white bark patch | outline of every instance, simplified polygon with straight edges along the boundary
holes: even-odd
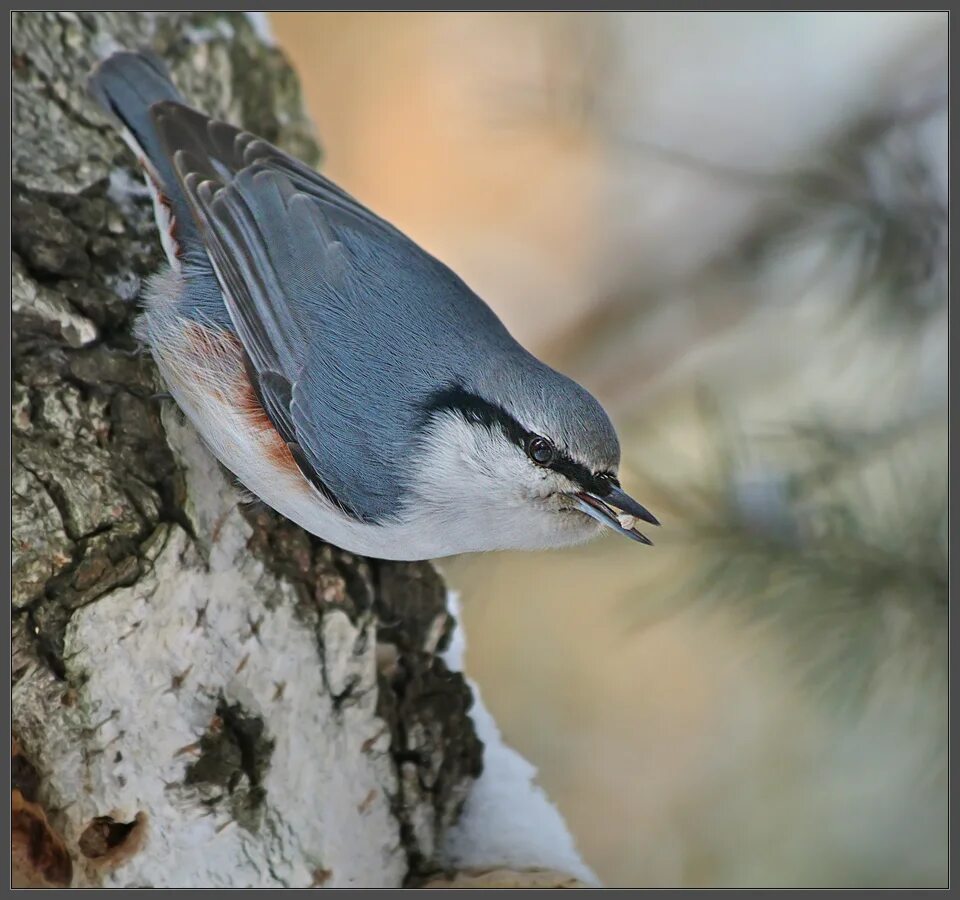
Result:
[[[74,885],[178,887],[312,886],[400,886],[407,863],[387,797],[398,790],[387,744],[376,738],[388,730],[376,714],[375,638],[372,619],[353,624],[340,610],[321,614],[319,630],[295,614],[293,589],[273,578],[245,548],[250,528],[236,507],[236,497],[189,428],[177,424],[175,414],[165,416],[169,438],[185,462],[198,532],[211,543],[201,548],[178,526],[169,526],[157,549],[152,572],[131,587],[117,590],[75,613],[67,630],[65,656],[71,683],[82,684],[68,729],[53,731],[75,739],[45,748],[44,770],[53,774],[49,788],[65,802],[65,837],[70,847],[95,817],[107,816],[124,823],[145,812],[147,833],[141,849],[115,866],[94,860],[81,867]],[[184,784],[187,770],[199,758],[198,742],[211,726],[220,698],[261,719],[273,747],[262,783],[265,794],[259,826],[252,831],[233,820],[228,795],[208,806],[203,801],[227,792],[222,786]]]

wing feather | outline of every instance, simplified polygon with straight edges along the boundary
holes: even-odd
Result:
[[[222,290],[229,316],[248,358],[251,381],[265,411],[308,479],[360,521],[385,521],[399,515],[404,500],[413,442],[422,421],[423,405],[441,383],[460,379],[474,360],[494,366],[495,352],[515,345],[497,318],[452,272],[332,182],[260,138],[166,100],[151,107],[157,131],[181,183]]]

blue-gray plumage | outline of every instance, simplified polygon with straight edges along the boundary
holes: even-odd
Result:
[[[91,78],[92,94],[126,127],[128,143],[142,153],[175,276],[152,291],[141,328],[174,394],[218,456],[253,492],[322,537],[359,552],[394,558],[414,558],[498,547],[558,545],[596,534],[595,520],[647,543],[634,527],[636,517],[656,524],[651,514],[621,491],[615,476],[621,454],[615,431],[601,405],[578,384],[539,361],[515,341],[494,313],[452,271],[324,177],[260,138],[184,106],[161,62],[148,54],[123,52],[106,59]],[[250,386],[271,433],[265,438],[261,420],[238,417],[250,405],[241,390],[227,409],[223,392],[205,386],[221,380]],[[300,480],[277,488],[291,467],[277,446],[294,461]]]

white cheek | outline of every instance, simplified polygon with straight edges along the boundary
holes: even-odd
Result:
[[[459,542],[476,550],[542,548],[567,545],[589,539],[599,530],[590,518],[565,510],[561,495],[573,488],[567,479],[550,470],[535,466],[520,449],[509,443],[501,435],[465,423],[458,417],[450,416],[440,419],[422,444],[420,457],[423,461],[414,483],[414,498],[409,507],[411,516],[419,517],[420,527],[458,535]]]

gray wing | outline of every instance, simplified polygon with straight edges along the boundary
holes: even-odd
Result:
[[[399,514],[425,402],[440,385],[459,380],[472,357],[477,359],[479,335],[486,336],[492,352],[513,342],[497,318],[452,272],[326,179],[263,140],[173,102],[153,106],[154,121],[196,219],[223,292],[228,312],[247,355],[249,373],[262,405],[307,477],[348,513],[363,521],[383,521]]]

